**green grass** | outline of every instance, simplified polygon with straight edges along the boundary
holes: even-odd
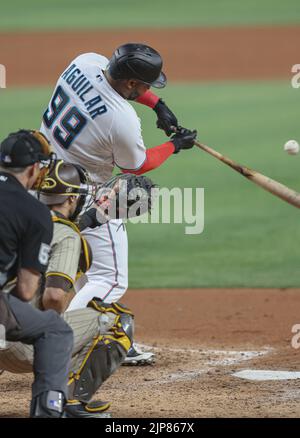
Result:
[[[48,2],[37,0],[12,0],[2,2],[0,12],[0,31],[62,29],[79,29],[130,28],[134,27],[211,26],[277,24],[291,24],[300,23],[300,2],[296,0],[196,0],[154,0],[150,1],[130,0],[112,0],[108,1],[98,0],[52,0]]]
[[[191,151],[184,151],[172,157],[160,168],[151,173],[152,178],[161,186],[172,187],[205,187],[205,231],[199,235],[184,235],[184,225],[178,224],[128,224],[130,248],[130,287],[257,286],[268,287],[298,286],[300,282],[300,211],[254,185],[226,166],[207,154],[195,148]],[[175,85],[171,83],[163,93],[163,97],[180,117],[180,123],[192,128],[197,126],[200,140],[241,163],[249,166],[300,191],[300,156],[288,156],[283,151],[283,145],[289,138],[300,140],[299,107],[299,90],[292,89],[288,82],[245,82],[241,83],[210,83],[198,85],[185,84]],[[51,89],[21,90],[0,90],[1,138],[10,131],[20,127],[38,127],[41,113],[51,93]],[[164,134],[155,128],[155,114],[147,108],[136,106],[143,121],[143,133],[146,144],[151,147],[164,141]]]

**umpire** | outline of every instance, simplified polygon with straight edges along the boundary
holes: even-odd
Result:
[[[34,381],[32,387],[32,398],[30,412],[30,417],[61,418],[67,391],[68,370],[73,344],[73,331],[55,311],[51,310],[42,312],[34,308],[29,304],[40,285],[42,275],[47,269],[49,252],[53,231],[53,226],[48,208],[28,193],[30,189],[37,189],[45,176],[51,163],[50,145],[44,136],[37,131],[21,130],[10,135],[0,144],[0,323],[6,328],[6,340],[11,341],[20,341],[34,346]],[[4,287],[14,280],[15,285],[8,294],[2,291]]]

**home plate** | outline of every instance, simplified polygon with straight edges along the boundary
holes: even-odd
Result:
[[[244,370],[231,374],[235,377],[236,377],[249,380],[261,381],[278,380],[289,380],[300,379],[300,372],[287,371],[265,370]]]

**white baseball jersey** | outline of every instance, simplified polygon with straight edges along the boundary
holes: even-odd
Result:
[[[41,130],[49,140],[59,158],[82,166],[89,171],[92,179],[97,182],[103,182],[110,178],[115,165],[123,169],[137,169],[142,166],[146,158],[145,148],[142,137],[140,120],[131,104],[113,89],[103,74],[109,60],[103,56],[93,53],[86,53],[75,58],[60,77],[57,83],[49,105],[43,116]]]

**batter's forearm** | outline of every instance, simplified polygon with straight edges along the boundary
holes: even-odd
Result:
[[[175,149],[174,144],[170,141],[161,145],[151,148],[146,151],[146,159],[142,167],[137,170],[123,169],[122,170],[123,173],[134,173],[132,174],[140,175],[159,167],[161,165],[174,153]]]

